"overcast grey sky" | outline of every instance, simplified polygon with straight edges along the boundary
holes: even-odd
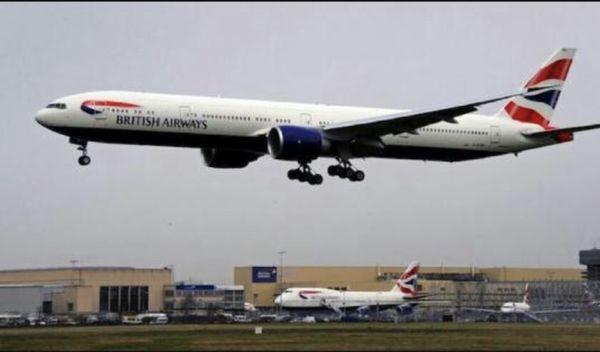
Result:
[[[578,133],[575,142],[508,156],[455,164],[396,160],[359,160],[354,163],[366,172],[366,182],[355,183],[328,177],[320,188],[286,180],[286,171],[295,164],[264,157],[241,171],[207,169],[198,150],[190,149],[90,144],[91,166],[78,167],[76,148],[64,138],[35,124],[33,113],[57,97],[85,91],[112,89],[393,108],[421,108],[455,103],[514,91],[557,47],[568,46],[580,49],[552,122],[560,126],[600,122],[600,42],[597,37],[600,20],[599,4],[232,4],[0,4],[0,102],[3,112],[0,138],[0,268],[67,266],[72,258],[86,265],[175,266],[176,278],[227,283],[233,281],[233,266],[277,264],[279,250],[286,250],[285,263],[293,265],[403,265],[416,258],[426,265],[533,266],[578,267],[578,249],[592,247],[600,238],[600,132]],[[314,166],[323,173],[331,160],[318,160]],[[490,114],[499,108],[497,104],[483,109]]]

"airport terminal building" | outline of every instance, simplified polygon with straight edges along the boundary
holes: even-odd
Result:
[[[181,315],[211,316],[221,311],[243,312],[245,301],[264,311],[274,311],[274,297],[288,287],[322,287],[345,291],[389,291],[406,268],[402,266],[375,266],[254,266],[234,267],[234,285],[216,285],[203,283],[175,282],[172,268],[141,268],[108,266],[47,268],[37,269],[0,270],[0,313],[12,312],[85,315],[103,312],[126,314],[145,312],[164,312]],[[423,306],[437,311],[455,312],[467,307],[496,309],[505,302],[522,301],[526,284],[529,283],[529,295],[534,305],[549,308],[581,306],[586,298],[583,283],[600,297],[600,281],[585,280],[586,276],[595,276],[600,250],[591,252],[582,251],[581,263],[588,265],[587,271],[583,268],[448,267],[444,266],[421,266],[417,290],[428,294],[438,301],[437,305]]]
[[[172,282],[172,270],[168,268],[139,269],[130,267],[61,267],[57,268],[6,270],[0,271],[0,312],[17,311],[23,313],[80,314],[102,312],[135,313],[149,311],[162,311],[164,306],[164,288]]]

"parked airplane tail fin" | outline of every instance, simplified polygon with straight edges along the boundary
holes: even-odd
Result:
[[[513,98],[495,115],[513,119],[526,123],[534,123],[546,128],[550,127],[550,121],[569,71],[576,49],[570,48],[563,48],[556,51],[541,67],[524,85],[523,89],[527,94]]]
[[[529,295],[529,284],[527,283],[525,287],[525,290],[523,299],[523,303],[527,304],[528,303]]]
[[[391,291],[399,291],[406,296],[411,297],[415,297],[417,293],[417,281],[418,273],[420,266],[419,262],[413,260],[409,265],[402,275],[396,282]]]
[[[586,282],[584,282],[583,285],[584,290],[585,302],[586,306],[592,306],[595,299],[595,297],[594,295],[589,288]]]

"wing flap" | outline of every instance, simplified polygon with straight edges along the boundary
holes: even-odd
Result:
[[[491,309],[477,308],[473,308],[465,307],[467,308],[462,308],[463,311],[470,311],[486,313],[494,313],[501,314],[501,312],[496,310]]]

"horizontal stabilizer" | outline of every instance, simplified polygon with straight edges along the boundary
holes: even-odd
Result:
[[[563,134],[578,132],[588,130],[600,128],[600,124],[593,124],[591,125],[577,126],[573,127],[561,128],[538,132],[523,132],[523,136],[539,138],[544,137],[554,137],[559,136]]]

